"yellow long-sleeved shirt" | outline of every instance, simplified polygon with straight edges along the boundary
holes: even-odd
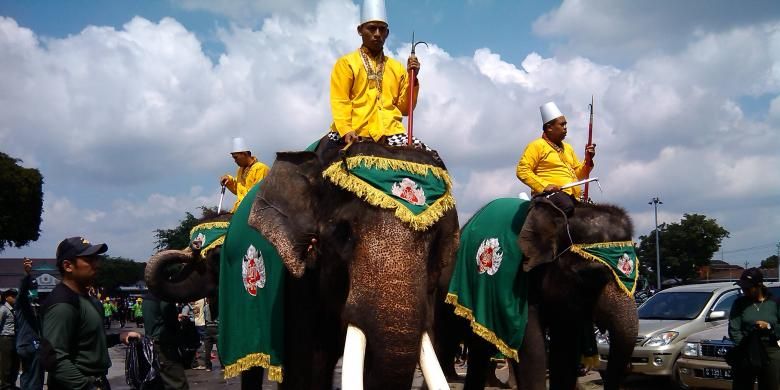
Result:
[[[248,168],[239,167],[235,176],[229,176],[226,186],[229,190],[237,196],[237,198],[230,213],[235,212],[239,204],[246,194],[254,185],[265,177],[269,170],[268,166],[259,161],[253,156],[253,162]]]
[[[330,96],[333,119],[331,130],[343,136],[351,131],[362,137],[370,137],[377,142],[381,137],[405,132],[401,117],[408,115],[408,75],[404,66],[393,58],[385,57],[384,73],[382,81],[382,97],[377,100],[378,90],[375,86],[370,86],[367,73],[359,49],[340,58],[336,63],[331,75]],[[416,105],[420,84],[415,83],[414,105]],[[368,56],[371,68],[376,69],[376,59]]]
[[[568,143],[562,142],[563,148],[559,151],[548,141],[542,137],[531,142],[526,148],[518,163],[516,170],[517,177],[525,184],[531,188],[533,194],[541,193],[547,185],[551,184],[560,186],[586,178],[593,167],[586,166],[584,162],[580,162],[572,148]],[[563,190],[576,198],[580,197],[581,187],[577,186]]]

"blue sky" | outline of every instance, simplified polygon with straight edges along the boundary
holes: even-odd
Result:
[[[538,105],[556,100],[571,122],[568,141],[580,152],[585,139],[587,102],[596,95],[596,141],[599,146],[596,172],[605,190],[593,199],[622,205],[633,215],[638,236],[652,229],[652,209],[646,202],[657,194],[665,203],[659,210],[659,221],[678,222],[683,213],[701,213],[714,218],[733,234],[724,241],[724,258],[732,263],[754,263],[774,253],[780,235],[780,175],[773,174],[780,161],[780,2],[754,1],[738,4],[726,0],[679,2],[670,0],[636,3],[609,0],[589,1],[402,1],[388,0],[391,37],[386,46],[389,55],[405,59],[412,30],[432,48],[420,48],[422,93],[415,118],[415,132],[440,151],[455,177],[457,205],[463,221],[488,200],[528,190],[514,176],[514,166],[525,144],[539,135]],[[7,250],[1,256],[51,257],[59,239],[78,234],[109,243],[111,254],[143,260],[152,253],[153,229],[174,227],[186,212],[218,201],[216,178],[235,169],[226,152],[231,136],[245,136],[262,160],[271,165],[274,151],[304,148],[329,126],[327,81],[334,59],[359,45],[356,28],[358,4],[347,0],[313,0],[212,2],[201,0],[109,2],[85,1],[0,1],[0,149],[42,171],[45,178],[45,213],[41,240],[27,247]]]

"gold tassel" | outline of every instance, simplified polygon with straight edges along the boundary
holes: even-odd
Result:
[[[510,347],[493,332],[489,329],[475,320],[472,310],[458,303],[458,297],[456,294],[448,293],[445,302],[455,306],[455,314],[469,320],[472,330],[478,335],[495,346],[505,356],[519,362],[519,359],[517,350]]]
[[[208,258],[207,257],[209,252],[216,247],[224,244],[225,236],[226,235],[222,235],[210,244],[201,250],[201,257],[204,259]]]
[[[267,375],[269,380],[279,383],[283,383],[283,370],[281,366],[275,366],[271,365],[269,355],[262,353],[253,353],[237,360],[236,362],[225,367],[223,378],[227,379],[238,376],[244,371],[248,370],[254,367],[261,367],[267,370]]]
[[[193,233],[198,230],[221,229],[227,229],[230,223],[228,222],[211,222],[207,223],[204,223],[197,225],[190,230],[189,236],[192,237]]]

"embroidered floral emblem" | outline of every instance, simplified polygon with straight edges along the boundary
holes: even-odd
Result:
[[[500,244],[497,238],[488,238],[482,242],[476,254],[476,258],[479,274],[487,273],[492,276],[497,272],[501,264],[503,256],[503,253],[501,249]]]
[[[634,269],[634,263],[631,258],[626,252],[620,258],[617,265],[618,269],[627,276],[631,275]]]
[[[250,245],[243,259],[242,266],[242,277],[244,286],[247,292],[252,296],[256,296],[258,288],[262,288],[265,286],[266,278],[266,272],[263,257],[261,252],[256,250],[254,246]]]
[[[193,240],[191,244],[191,246],[195,249],[201,249],[206,240],[206,236],[202,233],[198,233],[198,234]]]
[[[414,205],[421,206],[425,204],[426,200],[425,194],[422,188],[419,188],[416,182],[408,178],[403,178],[400,183],[394,183],[391,190],[392,194]]]

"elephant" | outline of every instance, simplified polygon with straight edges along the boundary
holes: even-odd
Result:
[[[284,288],[285,298],[284,316],[285,326],[284,388],[301,389],[331,389],[334,368],[343,351],[342,388],[410,388],[416,367],[420,363],[429,388],[446,388],[446,382],[436,359],[431,340],[436,292],[447,288],[459,239],[458,217],[454,207],[444,210],[437,221],[424,230],[414,228],[395,216],[392,210],[371,205],[353,193],[345,190],[323,177],[326,168],[351,156],[374,156],[445,168],[438,155],[411,147],[389,147],[373,142],[354,143],[346,153],[335,147],[333,142],[323,138],[315,151],[279,152],[253,201],[248,224],[260,232],[276,249],[286,269]],[[198,257],[198,250],[164,251],[151,257],[145,277],[150,288],[166,299],[189,300],[216,291],[219,258],[213,259],[215,250],[205,259]],[[174,281],[162,271],[170,263],[188,264]]]
[[[525,258],[522,264],[522,272],[528,272],[528,319],[522,344],[518,351],[519,363],[509,358],[519,389],[546,389],[547,362],[549,361],[549,389],[575,389],[580,359],[577,346],[587,337],[593,337],[592,324],[609,331],[610,347],[608,367],[604,375],[604,388],[610,390],[617,389],[624,378],[633,351],[638,330],[637,310],[633,298],[623,290],[613,276],[611,269],[599,262],[587,260],[568,249],[572,243],[582,244],[621,241],[631,241],[633,230],[632,222],[624,210],[616,206],[577,203],[571,218],[543,198],[533,201],[516,241]],[[454,315],[451,307],[437,310],[439,337],[437,350],[440,362],[448,376],[453,374],[453,345],[458,339],[466,341],[469,348],[469,363],[465,389],[483,388],[488,373],[489,359],[497,351],[494,346],[468,330],[468,321]],[[588,325],[592,333],[587,334]]]

